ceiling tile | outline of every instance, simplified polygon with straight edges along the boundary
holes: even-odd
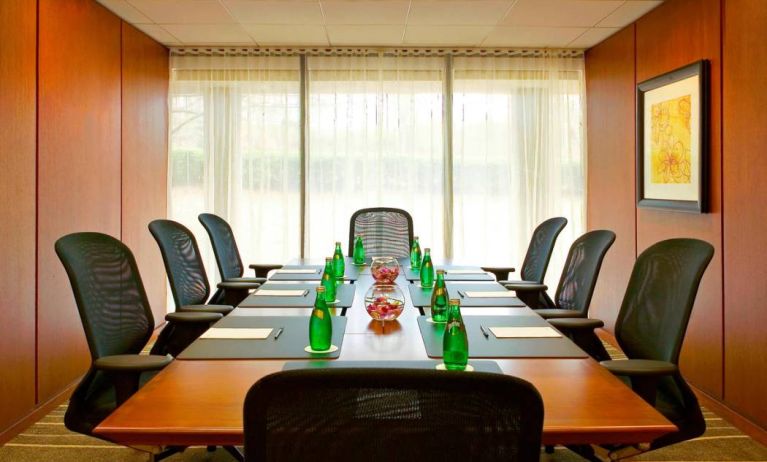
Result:
[[[401,45],[404,31],[404,25],[326,25],[331,45],[348,46],[378,46]]]
[[[145,33],[152,38],[157,41],[165,45],[178,45],[181,43],[177,38],[172,35],[161,26],[152,24],[134,24],[134,28],[135,27]]]
[[[482,44],[483,46],[500,47],[565,47],[571,42],[589,29],[585,28],[538,27],[505,27],[499,26],[493,30]]]
[[[622,4],[624,0],[518,0],[500,24],[528,27],[534,26],[539,27],[592,27],[612,13]]]
[[[254,42],[246,32],[239,25],[225,24],[210,25],[206,24],[184,25],[177,25],[162,25],[165,29],[182,42],[187,45],[202,45],[229,44],[252,45]]]
[[[633,0],[627,1],[611,14],[601,21],[598,25],[600,27],[623,27],[633,22],[648,12],[662,3],[662,0],[643,0],[639,1]]]
[[[217,0],[128,0],[133,6],[156,23],[161,24],[218,24],[235,23],[223,6]]]
[[[328,46],[328,41],[324,26],[320,25],[305,25],[301,26],[293,25],[250,25],[246,24],[242,26],[250,35],[259,46],[283,45],[290,45],[303,46],[307,45],[316,46]]]
[[[319,1],[264,1],[242,0],[223,0],[223,2],[238,22],[253,24],[273,24],[277,25],[290,24],[311,24],[320,25],[324,23]]]
[[[603,41],[621,29],[622,28],[593,28],[588,30],[567,45],[570,48],[589,48]]]
[[[493,27],[489,26],[409,26],[406,27],[404,43],[409,45],[422,46],[475,46],[481,43]]]
[[[125,0],[98,0],[98,2],[126,21],[133,24],[151,24],[152,22],[148,17],[143,14]]]
[[[385,24],[392,25],[401,24],[405,24],[410,3],[409,1],[326,1],[322,0],[321,4],[325,19],[325,24],[332,25],[352,25]]]
[[[483,0],[463,1],[451,1],[441,0],[439,1],[413,1],[411,5],[407,23],[409,25],[495,25],[502,19],[513,2],[509,1],[487,1]]]

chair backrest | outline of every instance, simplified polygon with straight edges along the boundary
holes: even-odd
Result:
[[[539,457],[543,417],[543,405],[539,393],[530,383],[510,376],[477,372],[463,374],[431,370],[378,368],[362,369],[339,368],[284,371],[262,378],[247,392],[244,407],[245,461],[360,460],[368,461],[413,460],[466,461],[471,460],[537,461]]]
[[[678,238],[659,242],[646,249],[636,260],[616,322],[615,334],[620,346],[629,358],[667,361],[676,364],[701,279],[714,253],[713,247],[708,243],[700,240]]]
[[[558,236],[567,224],[567,219],[560,217],[555,217],[542,222],[534,231],[521,269],[520,274],[522,280],[543,283],[548,265]]]
[[[413,240],[413,221],[411,215],[405,210],[394,208],[377,207],[358,210],[352,216],[350,222],[348,256],[353,256],[354,239],[358,235],[362,235],[363,244],[365,248],[366,257],[391,256],[398,258],[409,256],[411,244]]]
[[[222,280],[242,277],[244,268],[232,229],[226,221],[217,215],[207,213],[203,213],[198,216],[200,222],[206,230],[210,238],[220,275]]]
[[[571,245],[563,270],[555,296],[555,303],[557,308],[577,311],[585,317],[588,311],[592,296],[596,285],[603,260],[607,252],[615,240],[615,235],[612,231],[604,230],[596,230],[584,234]]]
[[[210,294],[210,287],[204,265],[195,237],[189,229],[177,222],[171,220],[162,219],[152,221],[149,225],[149,229],[160,249],[176,307],[191,305],[205,304]]]
[[[106,356],[122,354],[138,354],[150,339],[154,326],[154,320],[133,254],[122,242],[108,235],[94,232],[81,232],[64,236],[55,243],[55,250],[65,269],[71,285],[92,358],[96,359]]]

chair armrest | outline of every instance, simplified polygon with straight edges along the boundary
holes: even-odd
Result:
[[[254,270],[257,277],[266,277],[270,271],[282,268],[283,265],[275,264],[252,264],[248,267]]]
[[[228,305],[224,305],[213,304],[209,305],[187,305],[177,308],[176,313],[219,313],[225,315],[231,312],[235,307]]]
[[[599,363],[615,375],[633,377],[656,377],[672,375],[678,372],[678,366],[672,363],[663,361],[636,359],[630,359],[626,360],[607,360]]]
[[[552,319],[547,319],[548,323],[561,331],[574,331],[593,330],[604,326],[604,322],[598,319],[582,318],[556,318]]]
[[[261,286],[261,283],[255,282],[231,282],[225,281],[217,284],[217,289],[230,290],[248,290],[255,289]]]
[[[239,278],[233,278],[227,279],[223,282],[232,283],[247,283],[254,284],[252,283],[262,284],[268,281],[267,277],[241,277]]]
[[[522,281],[506,281],[501,284],[509,290],[513,290],[517,292],[534,292],[547,291],[548,289],[547,285],[530,282]]]
[[[481,267],[482,270],[491,273],[495,276],[497,281],[503,280],[509,277],[509,273],[515,272],[515,267]]]
[[[212,323],[222,319],[224,314],[212,312],[175,312],[169,313],[165,316],[166,321],[180,324],[201,323]]]
[[[102,357],[95,360],[93,364],[94,368],[98,370],[110,372],[137,372],[154,371],[162,369],[173,360],[172,356],[168,355],[163,356],[159,355],[150,355],[126,354],[124,355],[115,355]]]

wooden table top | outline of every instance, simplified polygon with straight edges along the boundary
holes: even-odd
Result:
[[[264,360],[205,360],[191,361],[175,360],[98,426],[93,432],[110,440],[126,445],[239,445],[243,443],[242,409],[245,395],[252,384],[265,375],[282,370],[286,361]],[[543,444],[614,443],[644,443],[676,430],[675,426],[635,394],[627,386],[592,359],[538,359],[496,359],[504,373],[523,378],[537,387],[543,399],[545,411],[543,435]],[[354,306],[345,313],[348,319],[340,360],[428,360],[416,320],[420,312],[410,304],[405,281],[399,281],[409,302],[399,320],[384,324],[372,320],[365,312],[362,299],[372,279],[364,275],[358,283]],[[472,308],[471,314],[537,316],[530,308]],[[298,316],[308,316],[309,309],[248,309],[247,315],[286,315],[286,311]]]

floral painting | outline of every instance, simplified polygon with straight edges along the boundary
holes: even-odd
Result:
[[[690,94],[651,105],[651,182],[658,184],[689,184],[691,179],[691,96]]]

